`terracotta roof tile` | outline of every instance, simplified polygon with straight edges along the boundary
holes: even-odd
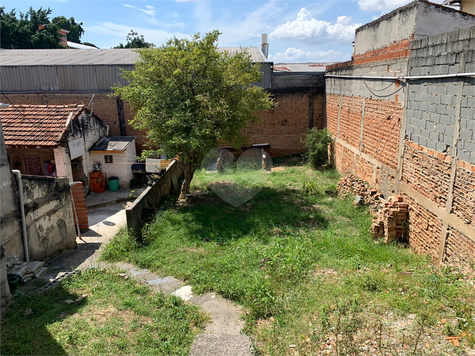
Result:
[[[10,105],[10,107],[1,111],[0,116],[4,134],[5,145],[10,146],[30,146],[53,147],[58,145],[61,139],[67,130],[66,124],[69,118],[72,120],[76,119],[84,109],[84,105]]]

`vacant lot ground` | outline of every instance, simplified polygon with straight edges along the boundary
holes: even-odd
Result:
[[[273,172],[249,173],[249,178],[240,173],[234,180],[218,173],[198,172],[192,188],[196,191],[212,190],[228,199],[234,191],[255,196],[242,205],[233,208],[214,193],[193,197],[187,204],[172,204],[158,213],[154,221],[144,227],[141,238],[130,236],[123,230],[105,250],[104,257],[109,260],[125,260],[165,275],[171,275],[185,280],[192,285],[196,293],[214,291],[242,305],[246,310],[246,332],[252,336],[258,352],[263,355],[365,355],[408,355],[412,354],[437,355],[470,354],[475,340],[474,316],[475,304],[472,269],[461,271],[452,267],[436,267],[426,257],[414,255],[407,247],[375,243],[369,235],[371,217],[364,208],[354,208],[351,200],[339,198],[334,193],[339,174],[334,171],[314,171],[292,159],[275,163]],[[247,185],[247,191],[241,186],[231,189],[236,182]]]
[[[208,319],[196,306],[183,303],[178,297],[154,294],[149,287],[130,279],[125,279],[116,272],[101,270],[88,270],[79,275],[74,276],[57,288],[40,296],[36,294],[29,296],[17,297],[1,321],[1,355],[187,355],[195,335]]]

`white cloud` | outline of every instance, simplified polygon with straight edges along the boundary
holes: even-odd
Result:
[[[186,26],[183,22],[175,21],[171,23],[169,23],[155,19],[155,7],[149,5],[145,5],[145,9],[139,8],[128,4],[124,4],[125,7],[140,11],[144,13],[150,17],[147,17],[146,22],[156,26],[161,27],[166,29],[183,28]]]
[[[363,11],[379,11],[383,13],[389,12],[410,2],[410,0],[358,0],[359,8]]]
[[[270,0],[263,3],[259,3],[258,7],[246,13],[244,18],[236,19],[236,13],[228,11],[217,14],[213,8],[212,3],[205,1],[197,1],[194,16],[199,24],[198,29],[203,34],[217,28],[222,34],[219,39],[219,46],[242,46],[246,41],[248,45],[257,46],[261,45],[260,35],[263,33],[268,33],[272,30],[268,23],[277,19],[282,15],[283,9],[276,0]]]
[[[139,8],[131,5],[125,4],[124,5],[124,6],[133,9],[138,10],[146,14],[151,16],[155,16],[155,7],[149,5],[145,5],[146,9]]]
[[[303,7],[299,12],[295,21],[290,21],[284,24],[280,25],[270,34],[270,38],[303,42],[311,44],[322,44],[336,41],[340,43],[349,44],[354,38],[355,29],[362,25],[358,23],[352,23],[351,18],[346,16],[339,16],[335,24],[313,18],[311,13]]]
[[[282,63],[291,62],[328,62],[343,61],[349,59],[350,55],[345,55],[341,52],[336,51],[332,50],[326,51],[308,51],[292,47],[290,47],[283,52],[279,52],[273,55],[271,54],[268,59],[274,62],[284,62]]]
[[[102,38],[107,39],[109,42],[99,45],[103,48],[111,48],[121,43],[125,44],[127,35],[132,28],[128,25],[124,25],[108,22],[101,22],[96,25],[84,27],[86,31],[92,33],[100,34]],[[169,32],[164,30],[139,27],[134,26],[133,30],[139,34],[144,36],[145,41],[153,43],[158,46],[164,43],[169,39],[175,36],[179,38],[189,38],[190,35],[178,32]]]

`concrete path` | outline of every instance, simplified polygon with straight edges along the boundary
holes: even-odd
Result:
[[[109,205],[105,204],[100,207],[88,210],[90,230],[82,235],[78,242],[77,249],[64,252],[47,262],[48,272],[41,278],[46,280],[55,278],[63,272],[71,272],[77,269],[84,269],[92,267],[117,268],[124,271],[131,277],[148,284],[156,292],[160,291],[166,294],[176,295],[185,301],[199,306],[210,315],[212,320],[206,327],[204,332],[197,336],[193,344],[189,356],[225,355],[230,356],[252,356],[251,350],[252,344],[248,336],[240,333],[245,323],[240,319],[241,310],[231,302],[213,293],[208,293],[201,296],[194,296],[191,287],[186,285],[181,281],[171,276],[162,277],[145,269],[139,269],[130,263],[107,263],[98,261],[101,249],[125,224],[125,212],[126,202]]]

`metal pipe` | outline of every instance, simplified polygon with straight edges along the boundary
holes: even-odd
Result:
[[[21,220],[22,230],[23,241],[24,253],[24,257],[26,262],[30,262],[29,261],[28,242],[27,237],[26,223],[24,207],[23,188],[21,174],[22,173],[18,170],[12,170],[12,172],[17,178],[20,203]]]
[[[475,76],[475,73],[457,73],[453,74],[438,75],[416,76],[404,76],[396,77],[374,76],[361,76],[339,75],[325,75],[325,77],[332,78],[336,78],[359,79],[367,79],[390,80],[408,80],[431,79],[451,78],[456,77],[468,77]]]

